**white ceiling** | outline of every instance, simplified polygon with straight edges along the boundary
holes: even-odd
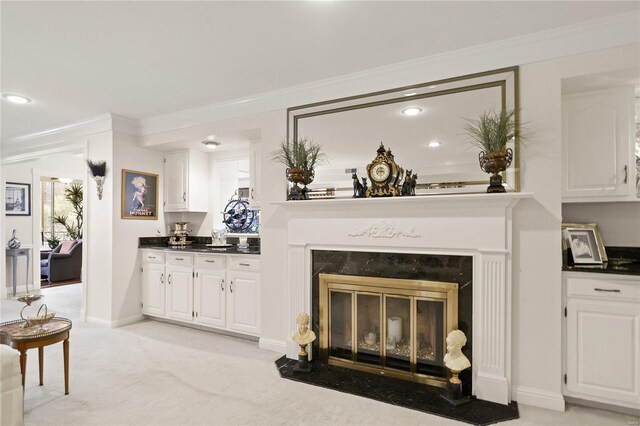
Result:
[[[232,99],[249,98],[253,95],[452,50],[640,10],[640,2],[589,1],[585,2],[363,2],[329,1],[276,2],[21,2],[1,1],[1,92],[23,94],[34,101],[26,105],[13,105],[2,99],[2,140],[61,125],[109,112],[136,119]]]

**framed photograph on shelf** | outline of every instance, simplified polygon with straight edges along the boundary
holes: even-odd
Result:
[[[158,216],[158,187],[159,182],[158,175],[154,174],[123,169],[122,172],[122,180],[121,219],[134,219],[157,220]]]
[[[594,223],[587,224],[569,223],[563,223],[562,228],[566,246],[571,249],[572,257],[575,264],[602,264],[608,260],[603,242],[598,225]]]
[[[5,214],[8,216],[31,216],[31,184],[22,183],[6,182],[5,191]]]

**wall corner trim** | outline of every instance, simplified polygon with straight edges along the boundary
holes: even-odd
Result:
[[[519,386],[512,389],[512,400],[514,400],[521,404],[533,406],[561,412],[565,412],[565,399],[561,393],[553,392],[529,387]]]
[[[286,343],[283,341],[274,339],[264,338],[259,338],[259,348],[282,354],[286,354]]]

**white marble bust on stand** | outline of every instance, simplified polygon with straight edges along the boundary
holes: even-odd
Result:
[[[445,366],[454,372],[459,372],[471,366],[471,364],[467,357],[462,353],[461,348],[466,344],[467,340],[465,334],[459,330],[453,330],[448,335],[446,339],[447,347],[447,353],[444,357]]]
[[[292,336],[292,340],[301,346],[301,348],[312,342],[316,339],[316,335],[309,327],[310,319],[309,315],[303,312],[298,315],[296,321],[298,328],[297,332]]]

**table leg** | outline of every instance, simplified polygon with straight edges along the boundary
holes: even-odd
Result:
[[[43,365],[44,351],[44,347],[40,347],[38,348],[39,362],[39,385],[43,387]]]
[[[17,280],[17,255],[15,256],[13,256],[12,263],[13,269],[12,274],[13,272],[13,294],[14,298],[16,294]]]
[[[26,279],[25,286],[27,294],[28,294],[29,271],[30,265],[30,250],[32,249],[27,249],[26,256]]]
[[[65,395],[69,395],[69,340],[65,339],[63,342],[64,364],[65,387]]]
[[[25,385],[26,371],[26,366],[27,356],[26,349],[24,350],[20,350],[20,365],[22,377],[22,381],[23,389]]]

